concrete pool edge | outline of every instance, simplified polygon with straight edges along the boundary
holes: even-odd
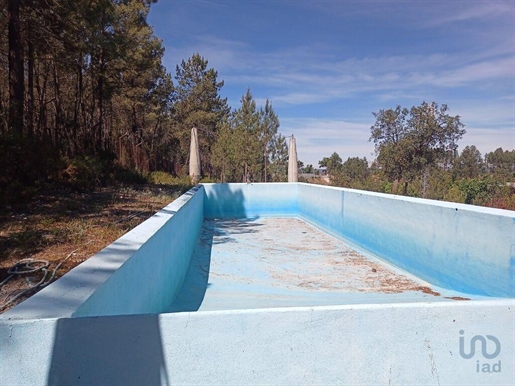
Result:
[[[515,300],[493,300],[453,303],[432,303],[306,307],[179,313],[48,319],[38,321],[18,320],[0,323],[0,373],[5,384],[43,385],[48,384],[285,384],[411,384],[514,384],[515,364],[513,321]],[[472,360],[461,354],[470,352],[470,343],[475,336],[494,337],[502,348],[495,358],[485,358],[478,354]],[[496,349],[489,340],[485,349],[490,354]],[[23,369],[23,378],[19,372],[12,369]]]

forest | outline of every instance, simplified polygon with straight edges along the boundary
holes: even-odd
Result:
[[[169,183],[175,181],[187,182],[190,133],[193,126],[198,128],[203,182],[242,182],[249,174],[254,182],[286,181],[288,154],[286,139],[279,131],[280,122],[271,102],[267,100],[264,106],[257,106],[250,89],[243,90],[239,106],[231,107],[221,95],[224,82],[201,54],[197,53],[182,60],[171,74],[163,65],[164,46],[146,20],[154,0],[93,0],[89,2],[66,0],[2,0],[0,25],[0,199],[21,200],[48,186],[66,186],[78,190],[120,183]],[[447,106],[425,102],[410,109],[399,107],[376,112],[370,139],[376,146],[376,158],[371,162],[365,158],[349,158],[344,162],[337,153],[322,159],[318,165],[327,168],[333,185],[420,197],[515,209],[515,151],[500,148],[484,156],[475,146],[467,146],[458,154],[458,142],[466,132],[459,116],[450,116]],[[313,165],[306,165],[304,172],[315,172]]]
[[[459,116],[449,116],[448,106],[425,102],[409,109],[398,106],[394,109],[381,110],[373,114],[377,120],[371,128],[370,141],[374,141],[376,157],[370,165],[366,158],[350,157],[344,162],[337,152],[319,161],[319,166],[324,167],[328,174],[332,185],[379,192],[396,194],[506,209],[515,210],[515,150],[504,150],[500,148],[488,153],[483,157],[481,152],[473,145],[464,147],[462,151],[458,153],[458,142],[465,134],[464,126]],[[310,171],[314,169],[312,165],[307,165],[305,169]]]
[[[200,54],[194,54],[177,66],[173,75],[162,65],[164,50],[162,42],[147,23],[147,17],[153,1],[129,0],[60,1],[54,0],[12,1],[2,0],[2,12],[0,16],[0,160],[3,172],[0,176],[0,190],[3,194],[19,197],[45,185],[56,183],[82,189],[115,182],[130,182],[159,181],[168,176],[186,177],[191,127],[198,127],[202,169],[204,180],[241,181],[244,175],[251,174],[254,181],[280,181],[286,178],[287,147],[285,138],[278,132],[279,121],[270,102],[258,108],[249,90],[242,90],[241,106],[233,110],[219,94],[225,82],[218,79],[218,74]]]

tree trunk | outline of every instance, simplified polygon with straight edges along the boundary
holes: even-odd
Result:
[[[267,156],[268,156],[266,151],[266,147],[265,146],[264,159],[264,178],[263,180],[266,184],[267,180]]]
[[[399,179],[395,179],[392,184],[392,186],[391,193],[394,194],[398,194],[399,188]]]
[[[23,135],[24,95],[24,74],[23,57],[20,20],[19,15],[21,0],[8,0],[8,11],[9,15],[8,28],[9,53],[8,57],[9,67],[9,129],[16,135],[20,137]]]
[[[32,40],[33,38],[33,31],[30,25],[27,26],[29,35],[28,37],[28,89],[27,112],[28,117],[27,124],[27,133],[29,138],[33,137],[34,133],[34,44]]]
[[[78,57],[76,69],[76,81],[75,100],[73,118],[73,137],[72,141],[73,153],[74,155],[78,154],[80,145],[81,145],[78,135],[77,129],[80,127],[80,115],[82,100],[83,90],[82,71],[82,67],[80,63],[82,57],[82,53]]]
[[[103,113],[104,91],[104,72],[103,53],[100,54],[99,63],[100,73],[98,79],[97,87],[98,93],[98,107],[99,115],[97,127],[96,138],[95,151],[97,152],[101,150],[102,144],[103,120]]]
[[[46,64],[42,75],[39,70],[42,64],[39,64],[36,68],[36,89],[38,96],[38,103],[39,109],[37,123],[36,127],[40,136],[47,136],[48,127],[47,124],[47,118],[46,109],[47,107],[46,98],[48,76],[46,71],[47,67]],[[43,85],[40,84],[40,80],[41,76],[43,77]]]
[[[54,124],[53,140],[54,146],[61,147],[61,139],[64,134],[63,129],[64,117],[64,113],[62,105],[61,96],[61,89],[60,78],[58,74],[57,63],[53,61],[53,75],[54,93],[53,103],[55,111],[54,112],[55,115]]]

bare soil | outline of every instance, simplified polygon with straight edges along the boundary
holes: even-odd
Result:
[[[57,266],[54,281],[151,216],[176,198],[185,191],[185,187],[170,185],[152,186],[110,187],[99,188],[93,192],[73,192],[62,189],[44,192],[17,206],[7,206],[0,213],[0,284],[10,275],[8,271],[22,259],[44,260],[49,263],[47,281]],[[4,312],[34,294],[36,290],[26,293],[14,302],[5,306],[13,297],[38,283],[43,278],[43,271],[36,273],[12,276],[5,284],[0,286],[0,313]]]

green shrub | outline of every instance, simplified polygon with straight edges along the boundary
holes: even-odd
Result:
[[[444,196],[444,200],[447,201],[459,203],[465,203],[466,198],[466,194],[456,185],[453,185]]]
[[[178,178],[173,177],[171,174],[161,171],[155,171],[151,173],[150,173],[147,179],[149,183],[163,185],[163,184],[167,185],[171,185],[176,184]]]
[[[151,184],[162,185],[166,185],[174,188],[175,189],[179,189],[182,193],[190,189],[192,186],[189,176],[181,177],[175,177],[165,172],[160,171],[156,171],[151,173],[147,178],[147,181]]]
[[[80,156],[70,159],[63,159],[64,166],[59,174],[59,182],[77,190],[91,190],[98,186],[102,186],[119,183],[126,184],[143,184],[147,182],[146,178],[137,170],[127,168],[118,164],[115,160],[115,155],[108,152],[91,155]]]
[[[386,182],[383,187],[382,192],[389,194],[391,194],[393,190],[393,184],[390,182]]]
[[[146,184],[147,180],[141,173],[135,170],[126,168],[119,165],[115,165],[111,174],[111,180],[124,184]]]
[[[202,177],[200,181],[200,183],[215,183],[218,182],[209,177]]]

